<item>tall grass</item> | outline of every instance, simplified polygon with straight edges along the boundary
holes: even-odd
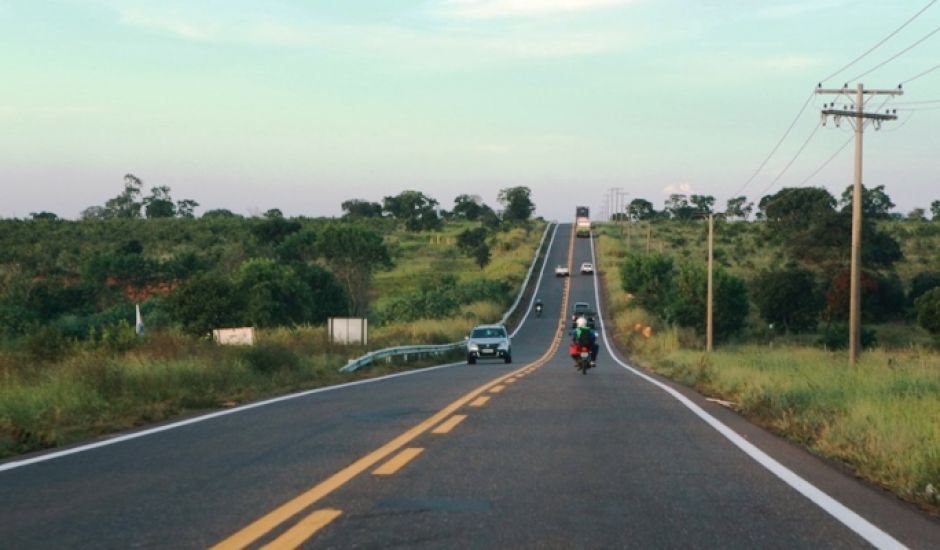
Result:
[[[691,332],[659,324],[656,318],[631,303],[630,297],[620,289],[618,252],[624,246],[615,234],[603,233],[598,240],[599,263],[606,291],[606,310],[612,321],[611,330],[615,344],[639,365],[691,386],[703,393],[733,402],[735,409],[753,421],[776,432],[822,456],[842,462],[860,476],[926,508],[940,512],[940,362],[940,352],[920,346],[875,349],[862,354],[857,368],[849,368],[845,351],[836,353],[795,343],[725,345],[710,354],[704,354],[701,339]]]

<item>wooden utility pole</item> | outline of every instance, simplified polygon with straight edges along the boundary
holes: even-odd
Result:
[[[876,130],[880,128],[882,120],[897,120],[896,114],[868,113],[864,111],[865,95],[887,95],[894,96],[903,94],[903,89],[873,90],[866,90],[862,83],[857,83],[854,110],[834,108],[834,104],[830,104],[822,110],[822,125],[826,125],[828,116],[834,116],[836,127],[840,124],[841,118],[845,117],[854,122],[855,136],[855,154],[852,208],[852,231],[850,289],[849,344],[849,361],[851,366],[856,366],[860,347],[860,330],[861,308],[860,279],[861,266],[860,262],[862,215],[862,164],[864,127],[867,120],[872,120]],[[816,91],[817,94],[827,94],[850,95],[847,86],[840,89],[823,89],[820,84]]]
[[[706,351],[711,352],[713,348],[713,301],[714,297],[713,282],[713,247],[714,225],[714,214],[709,213],[708,220],[708,258],[707,267],[708,271],[707,276],[707,300],[706,323]]]

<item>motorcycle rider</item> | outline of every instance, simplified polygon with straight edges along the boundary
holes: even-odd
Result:
[[[586,318],[582,316],[577,319],[576,323],[576,327],[573,333],[572,341],[576,346],[589,347],[591,351],[591,367],[596,366],[596,360],[599,349],[596,332],[589,326]]]
[[[541,298],[537,298],[535,302],[534,307],[536,314],[536,315],[540,317],[543,309],[543,306]]]

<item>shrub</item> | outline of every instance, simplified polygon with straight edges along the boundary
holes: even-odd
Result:
[[[844,322],[838,322],[827,325],[818,341],[819,345],[832,350],[844,349],[848,348],[849,330],[848,324]],[[860,340],[862,348],[873,348],[877,343],[876,332],[872,329],[861,327]]]
[[[918,323],[929,332],[935,336],[940,336],[940,287],[938,287],[926,292],[916,300],[915,305]]]
[[[638,304],[646,309],[663,317],[671,300],[670,295],[674,270],[673,260],[669,256],[659,253],[642,254],[630,253],[625,258],[621,268],[621,285],[625,291],[633,294]]]
[[[751,284],[752,298],[760,313],[762,319],[786,332],[807,332],[815,330],[818,323],[819,315],[825,305],[824,297],[812,271],[801,267],[791,266],[783,269],[761,272]]]
[[[242,317],[242,301],[235,285],[229,278],[217,273],[211,272],[195,276],[176,289],[166,300],[167,309],[175,320],[180,323],[186,332],[196,335],[204,335],[215,328],[240,324]]]
[[[706,326],[707,302],[707,267],[697,264],[685,264],[680,269],[674,281],[674,289],[666,318],[681,326],[693,327],[700,333],[704,333]],[[717,267],[714,272],[714,338],[723,340],[742,329],[749,309],[746,286],[743,280],[732,275]]]
[[[251,369],[262,374],[268,374],[280,371],[297,371],[301,364],[300,358],[289,348],[281,344],[271,343],[261,343],[257,345],[245,348],[241,353],[242,357]]]
[[[940,287],[940,272],[934,271],[926,271],[917,274],[912,278],[910,291],[908,295],[908,300],[911,305],[922,295],[933,288]]]

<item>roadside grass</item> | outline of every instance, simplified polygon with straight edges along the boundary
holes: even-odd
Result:
[[[737,412],[819,455],[840,462],[859,476],[935,513],[940,512],[940,398],[940,352],[928,346],[912,344],[902,325],[885,325],[881,347],[864,352],[856,368],[849,368],[846,351],[832,352],[812,345],[806,338],[777,339],[762,343],[735,343],[723,345],[706,355],[702,339],[690,330],[662,325],[655,317],[630,303],[629,296],[620,289],[619,270],[622,244],[615,234],[601,232],[597,245],[600,267],[606,291],[605,307],[615,344],[637,365],[697,389],[700,393],[732,402]]]
[[[459,360],[463,352],[427,357],[396,358],[372,364],[354,373],[340,373],[338,369],[352,359],[374,349],[398,345],[447,343],[461,340],[475,324],[499,320],[506,306],[488,300],[467,304],[451,318],[389,323],[370,327],[368,346],[338,346],[330,344],[325,326],[305,326],[259,330],[257,346],[250,347],[224,347],[207,340],[193,338],[171,329],[149,331],[144,338],[134,338],[132,327],[104,343],[71,342],[53,358],[39,362],[26,351],[0,347],[0,458],[74,443],[105,434],[288,393]],[[518,228],[497,236],[493,246],[493,261],[483,271],[468,258],[456,257],[447,239],[462,229],[452,226],[437,236],[396,231],[388,237],[398,245],[398,265],[392,273],[377,277],[377,299],[384,293],[417,288],[447,270],[463,281],[482,276],[506,278],[517,293],[545,226],[540,224],[528,232]]]

